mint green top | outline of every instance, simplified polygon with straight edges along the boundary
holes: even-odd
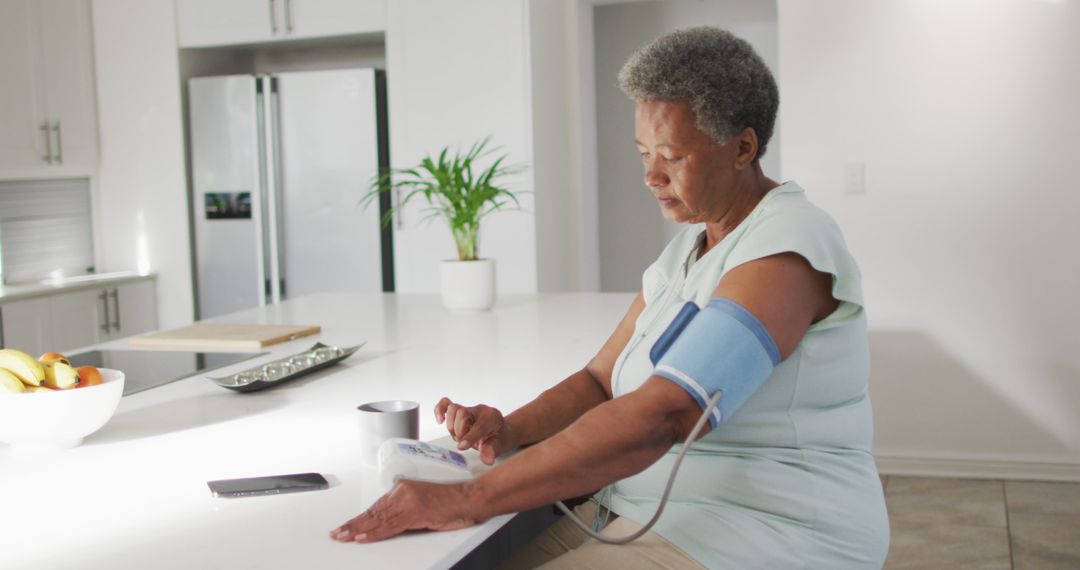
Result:
[[[668,504],[654,530],[708,568],[881,568],[888,548],[889,529],[881,485],[871,453],[872,419],[868,389],[869,367],[868,340],[859,271],[835,222],[824,211],[811,204],[800,187],[790,181],[770,191],[743,222],[714,247],[686,268],[697,249],[703,225],[691,225],[678,234],[643,275],[644,309],[636,321],[634,335],[615,363],[612,384],[616,397],[634,390],[652,375],[648,351],[687,300],[704,307],[726,272],[746,262],[783,252],[799,253],[817,270],[833,275],[832,295],[842,303],[831,315],[810,327],[795,351],[779,364],[767,381],[729,420],[691,446],[683,462]],[[644,471],[614,484],[600,498],[616,513],[643,524],[652,517],[681,444]]]

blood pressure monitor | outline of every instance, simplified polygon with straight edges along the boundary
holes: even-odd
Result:
[[[469,469],[464,455],[456,451],[413,439],[392,438],[385,441],[380,447],[378,454],[379,480],[384,492],[389,491],[397,480],[405,479],[447,483],[471,480],[473,476]]]

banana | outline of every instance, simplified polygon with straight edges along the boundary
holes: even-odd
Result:
[[[31,386],[37,386],[41,385],[45,377],[45,371],[43,365],[28,354],[16,349],[0,349],[0,368],[8,370],[21,380],[25,384]]]
[[[24,385],[17,377],[6,369],[0,368],[0,393],[5,393],[9,392],[16,393],[20,393],[25,390]]]
[[[79,381],[79,377],[76,370],[71,366],[60,361],[55,361],[44,365],[45,374],[44,385],[49,388],[58,389],[64,389],[71,388],[77,385]]]

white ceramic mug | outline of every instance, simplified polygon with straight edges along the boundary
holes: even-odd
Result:
[[[389,438],[398,438],[419,439],[419,403],[405,400],[389,400],[366,403],[358,406],[360,440],[361,442],[361,457],[364,464],[370,467],[377,467],[379,446]]]

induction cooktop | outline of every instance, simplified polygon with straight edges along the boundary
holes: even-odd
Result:
[[[67,356],[74,367],[92,365],[101,368],[108,368],[122,371],[125,375],[124,396],[157,387],[181,379],[262,355],[268,353],[214,353],[170,351],[120,350],[95,350]]]

